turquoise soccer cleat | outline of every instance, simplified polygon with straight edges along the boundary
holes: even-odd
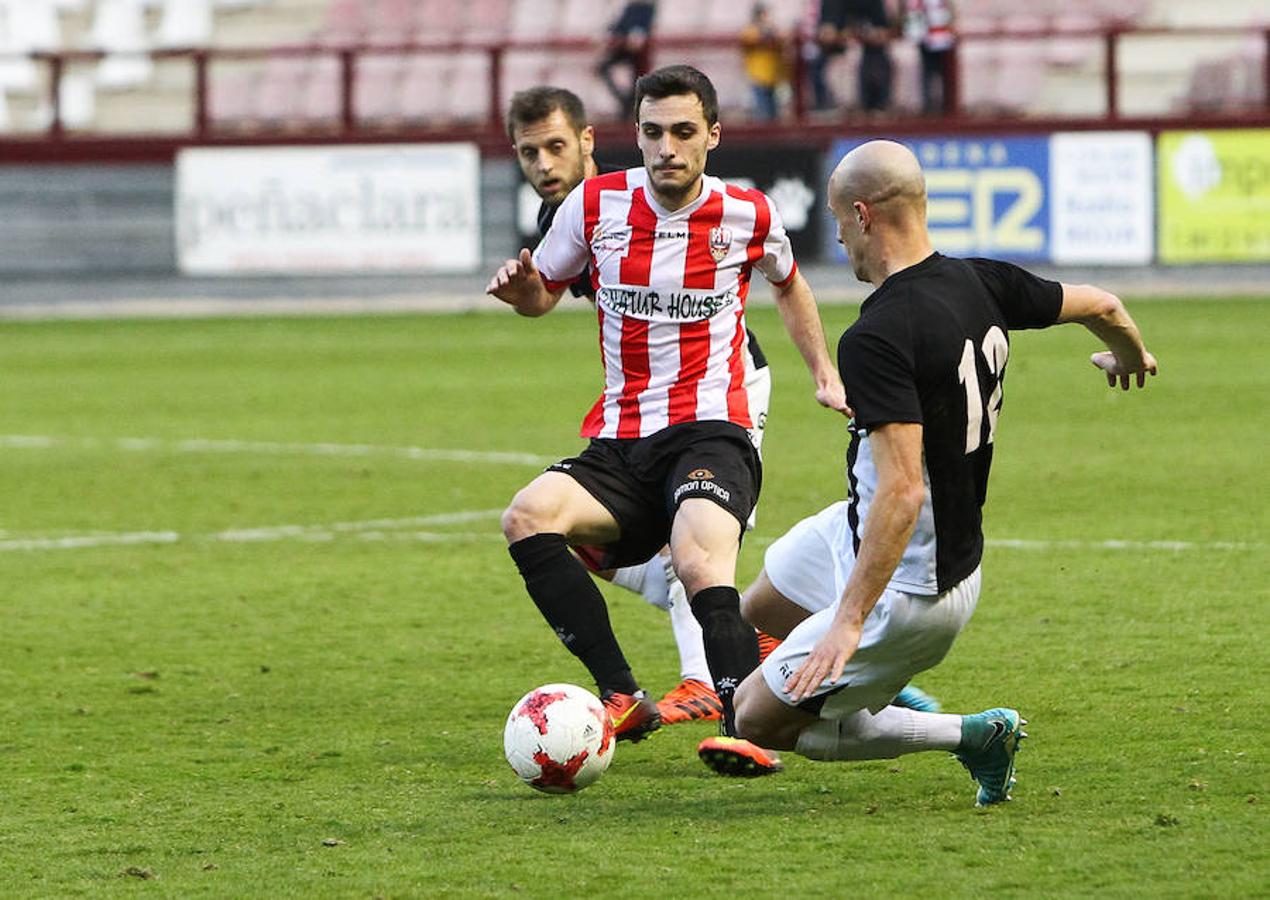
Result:
[[[970,773],[979,786],[975,806],[982,807],[1010,800],[1010,789],[1014,786],[1015,757],[1020,741],[1028,735],[1020,729],[1027,723],[1015,709],[995,708],[976,714],[962,717],[962,741],[954,755]]]
[[[892,705],[920,712],[939,713],[942,709],[940,702],[933,696],[912,684],[908,684],[899,692],[891,702]]]

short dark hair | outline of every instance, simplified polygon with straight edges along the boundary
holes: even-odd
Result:
[[[541,121],[557,110],[562,111],[575,131],[581,133],[588,125],[584,104],[578,96],[567,89],[551,86],[538,86],[517,92],[512,98],[507,116],[506,126],[509,138],[514,142],[514,128]]]
[[[639,78],[635,85],[634,107],[637,123],[641,103],[644,98],[662,99],[673,96],[693,94],[700,100],[707,124],[712,126],[718,122],[718,98],[713,84],[705,74],[690,65],[672,65],[657,69]]]

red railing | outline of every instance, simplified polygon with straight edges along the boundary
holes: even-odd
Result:
[[[594,42],[585,40],[513,41],[494,43],[475,42],[409,43],[394,45],[325,46],[316,44],[250,48],[193,48],[153,50],[148,55],[155,59],[186,58],[193,67],[193,127],[185,139],[203,143],[219,136],[209,112],[209,69],[212,61],[265,59],[282,56],[335,57],[339,64],[339,113],[336,125],[339,139],[358,139],[371,131],[359,121],[354,101],[358,61],[368,54],[451,54],[477,51],[488,55],[488,107],[483,123],[467,127],[469,137],[493,138],[501,134],[503,61],[506,54],[517,51],[598,52]],[[1236,37],[1260,34],[1265,47],[1263,73],[1266,97],[1260,108],[1238,114],[1252,121],[1270,123],[1270,26],[1172,29],[1162,28],[1133,28],[1116,26],[1102,29],[1001,32],[974,31],[960,33],[958,46],[984,41],[1041,41],[1055,38],[1096,40],[1102,43],[1105,95],[1102,122],[1121,120],[1119,54],[1123,38],[1176,35],[1188,37]],[[69,139],[60,108],[61,86],[67,64],[95,62],[106,55],[99,51],[63,51],[31,54],[48,66],[47,97],[51,120],[41,139],[55,142]],[[802,55],[795,46],[789,53],[792,69],[794,123],[784,123],[815,130],[825,126],[823,118],[811,123],[807,117],[805,66]],[[735,35],[658,38],[653,45],[653,52],[738,46]],[[955,47],[950,62],[948,119],[962,118],[960,69]],[[286,132],[290,140],[303,135],[304,123]],[[330,138],[331,128],[313,126],[313,134]],[[120,136],[88,133],[87,137],[104,138]],[[424,129],[401,129],[412,134]],[[382,138],[382,128],[372,131]]]

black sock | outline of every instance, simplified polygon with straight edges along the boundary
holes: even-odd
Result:
[[[536,534],[511,544],[509,551],[523,578],[528,592],[543,616],[564,644],[588,669],[602,693],[609,690],[632,694],[639,689],[612,630],[606,606],[599,589],[581,564],[570,552],[564,537],[559,534]]]
[[[736,588],[729,586],[715,586],[699,591],[691,600],[692,612],[702,627],[705,655],[723,710],[723,730],[725,735],[736,736],[735,715],[733,700],[736,688],[758,665],[758,644],[754,628],[744,623],[739,610],[740,597]]]

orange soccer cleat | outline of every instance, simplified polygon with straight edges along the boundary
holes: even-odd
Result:
[[[737,777],[755,777],[775,773],[783,770],[783,765],[777,755],[743,739],[724,736],[717,736],[703,740],[698,747],[698,755],[709,768],[721,775]]]
[[[783,641],[757,629],[756,628],[759,650],[759,663],[761,664]]]
[[[715,691],[710,685],[695,679],[685,679],[662,698],[657,704],[662,724],[667,725],[700,720],[718,720],[722,714],[722,705]]]
[[[657,706],[640,691],[633,695],[610,691],[605,691],[601,699],[613,722],[615,738],[619,741],[639,742],[661,726],[661,719]]]

